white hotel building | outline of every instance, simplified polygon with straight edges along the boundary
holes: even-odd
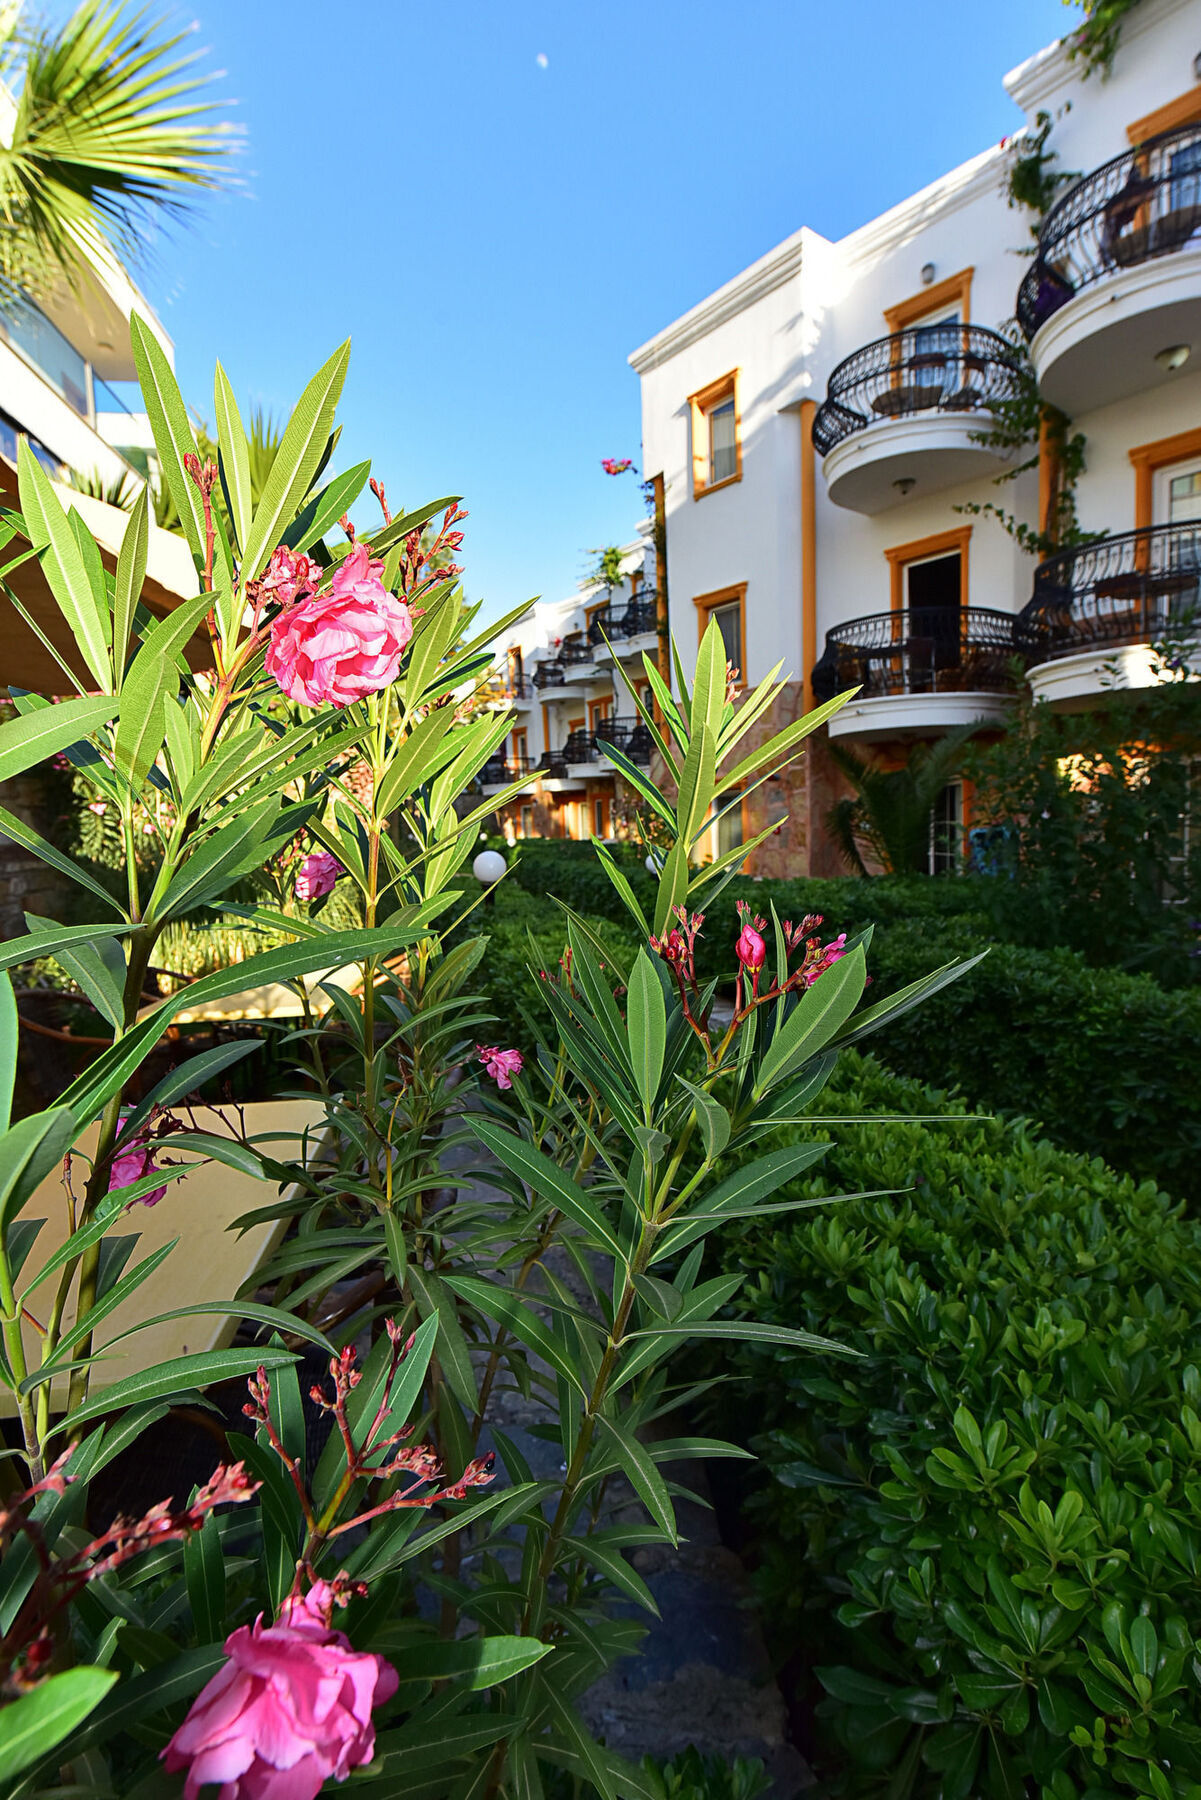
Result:
[[[1012,704],[1015,678],[1056,707],[1086,707],[1104,695],[1108,664],[1130,686],[1154,679],[1151,648],[1197,600],[1201,559],[1201,9],[1191,0],[1145,0],[1127,16],[1111,75],[1085,75],[1064,42],[1039,52],[1004,80],[1028,122],[1018,148],[1049,113],[1055,168],[1082,173],[1056,195],[1032,257],[1031,215],[1007,201],[1013,144],[995,146],[836,243],[805,227],[645,343],[629,359],[642,380],[643,470],[660,484],[666,555],[655,585],[676,639],[689,646],[712,615],[720,621],[732,660],[752,684],[780,659],[797,677],[771,726],[836,690],[860,687],[830,731],[895,763],[913,743],[974,719],[995,726]],[[1058,476],[1055,445],[1044,431],[1039,468],[997,487],[1008,460],[1028,456],[985,444],[995,401],[1014,393],[1022,360],[1004,334],[1017,317],[1042,396],[1086,436],[1086,466],[1075,490],[1080,529],[1101,539],[1038,562],[993,518],[962,509],[993,501],[1036,530],[1046,526]],[[820,741],[794,773],[744,802],[743,834],[788,817],[754,865],[762,873],[839,872],[823,823],[836,784]],[[964,823],[964,795],[957,785],[942,803]]]

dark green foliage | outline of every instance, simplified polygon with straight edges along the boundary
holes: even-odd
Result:
[[[945,785],[962,771],[967,745],[977,729],[972,724],[952,730],[932,744],[916,744],[903,764],[895,768],[883,767],[832,739],[828,747],[832,760],[852,785],[854,793],[837,801],[827,814],[827,825],[849,871],[866,877],[870,861],[894,875],[925,874],[929,863],[931,811]]]
[[[1166,991],[1148,976],[1091,969],[1073,952],[1032,950],[999,943],[959,986],[894,1021],[880,1050],[891,1067],[944,1086],[959,1086],[974,1104],[1023,1114],[1038,1121],[1058,1145],[1103,1158],[1118,1169],[1160,1181],[1175,1197],[1201,1198],[1201,1122],[1195,1102],[1201,1081],[1201,994],[1194,990]],[[881,995],[901,987],[938,961],[986,947],[967,921],[912,921],[876,933],[868,963]]]
[[[1201,1630],[1199,1467],[1201,1456],[1201,1228],[1157,1190],[1035,1140],[1024,1126],[985,1120],[881,1127],[878,1117],[856,1126],[791,1128],[785,1141],[819,1135],[833,1142],[817,1176],[796,1183],[795,1194],[893,1188],[890,1198],[856,1200],[775,1232],[765,1220],[725,1235],[724,1263],[750,1277],[735,1303],[743,1319],[802,1328],[814,1324],[863,1353],[863,1361],[816,1360],[746,1343],[728,1360],[737,1376],[726,1405],[771,1470],[754,1507],[761,1552],[761,1592],[780,1655],[818,1664],[827,1773],[840,1792],[935,1799],[1197,1795],[1201,1775],[1195,1639]],[[823,1112],[959,1114],[961,1105],[849,1053],[823,1095]],[[1003,1062],[976,1007],[966,1005],[977,1044]]]

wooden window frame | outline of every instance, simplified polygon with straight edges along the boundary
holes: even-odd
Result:
[[[737,601],[739,608],[740,632],[743,666],[739,671],[739,678],[743,687],[748,686],[745,664],[747,656],[746,613],[747,582],[693,596],[693,603],[697,610],[698,624],[698,648],[708,626],[710,616],[714,609]]]
[[[1137,120],[1127,127],[1127,137],[1131,145],[1136,147],[1161,134],[1190,124],[1201,123],[1201,84]]]
[[[690,416],[694,500],[742,481],[742,442],[739,394],[739,369],[736,368],[687,397]],[[707,480],[710,458],[707,416],[711,410],[727,399],[732,399],[734,407],[735,451],[735,473],[712,483]]]
[[[890,308],[885,308],[883,314],[890,335],[900,332],[918,323],[928,315],[958,301],[961,313],[960,324],[970,324],[971,287],[975,266],[970,266],[943,280],[925,288]]]
[[[1150,529],[1153,522],[1154,496],[1154,477],[1159,470],[1174,463],[1192,460],[1201,455],[1201,427],[1189,430],[1131,448],[1128,454],[1135,473],[1134,530]]]
[[[609,695],[587,700],[588,724],[588,732],[594,732],[598,723],[612,716],[613,697]]]

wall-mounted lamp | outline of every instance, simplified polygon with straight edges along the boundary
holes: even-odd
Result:
[[[1177,372],[1188,360],[1191,353],[1191,344],[1178,344],[1163,348],[1155,354],[1155,362],[1166,372]]]
[[[892,484],[895,490],[899,492],[902,496],[907,496],[916,485],[916,479],[912,477],[903,477],[895,480]]]
[[[927,262],[922,267],[920,273],[921,282],[923,286],[928,286],[932,284],[935,274],[935,265],[931,262]]]
[[[1201,82],[1201,52],[1198,53],[1193,60],[1193,71],[1196,78]]]

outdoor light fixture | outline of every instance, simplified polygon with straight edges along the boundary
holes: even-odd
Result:
[[[1193,60],[1193,70],[1196,78],[1201,82],[1201,52],[1198,53]]]
[[[928,286],[933,282],[935,273],[935,266],[932,262],[928,262],[921,267],[920,277],[922,285]]]
[[[472,874],[482,885],[490,886],[501,880],[506,873],[507,865],[505,858],[499,852],[486,850],[475,856],[472,865]]]
[[[895,480],[892,485],[902,496],[906,496],[913,489],[916,484],[915,478],[911,477],[903,477]]]
[[[1165,372],[1176,372],[1187,362],[1191,353],[1191,344],[1178,344],[1163,348],[1155,354],[1154,360]]]

